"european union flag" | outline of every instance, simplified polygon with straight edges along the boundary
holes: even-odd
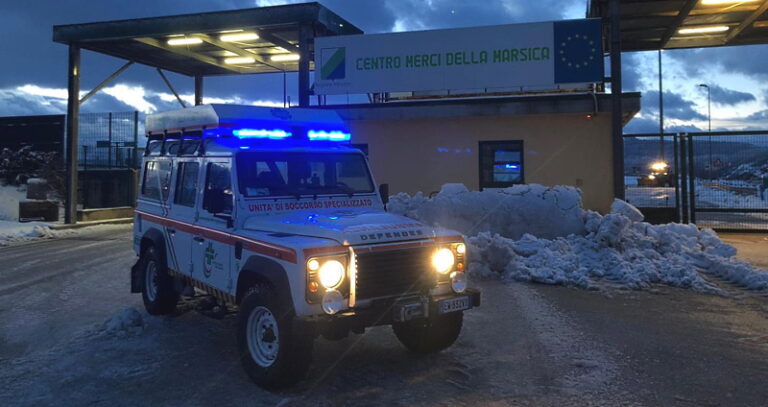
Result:
[[[554,61],[555,83],[559,84],[576,83],[586,83],[603,81],[604,73],[601,34],[601,19],[583,19],[581,20],[554,21]]]

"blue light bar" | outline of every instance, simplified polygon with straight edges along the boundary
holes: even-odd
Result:
[[[266,129],[252,129],[245,128],[233,130],[232,134],[239,138],[256,138],[279,139],[283,139],[291,137],[293,133],[280,129],[274,129],[270,130]]]
[[[346,132],[340,131],[308,130],[307,135],[308,139],[312,141],[316,140],[339,141],[349,141],[351,138],[351,134]]]

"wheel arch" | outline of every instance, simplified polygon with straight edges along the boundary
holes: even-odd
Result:
[[[240,304],[244,298],[248,293],[248,289],[255,284],[264,283],[271,285],[275,290],[275,294],[280,301],[287,301],[287,304],[292,310],[294,305],[292,297],[290,284],[284,267],[274,260],[266,257],[254,255],[250,256],[238,274],[236,296],[236,304]]]
[[[150,247],[155,247],[163,267],[167,267],[165,240],[162,232],[155,228],[150,228],[143,235],[140,242],[140,255],[138,260],[135,265],[131,268],[131,292],[136,293],[141,292],[141,273],[140,266],[142,262],[142,254]]]

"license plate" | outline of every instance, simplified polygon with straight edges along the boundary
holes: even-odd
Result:
[[[465,310],[470,308],[470,299],[469,295],[464,297],[460,297],[443,300],[439,302],[439,313],[442,314],[458,311]]]

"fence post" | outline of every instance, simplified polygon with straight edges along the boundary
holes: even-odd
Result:
[[[686,142],[686,134],[679,135],[680,145],[680,158],[681,180],[681,194],[680,196],[682,204],[682,223],[689,223],[688,202],[689,197],[688,194],[688,184]]]
[[[696,180],[694,160],[694,138],[689,135],[688,146],[689,179],[690,185],[689,191],[690,195],[689,201],[690,213],[690,223],[696,223],[695,206],[696,208],[695,200],[695,180]]]
[[[112,114],[110,111],[108,114],[108,144],[109,142],[108,151],[108,168],[112,169]]]
[[[138,157],[137,153],[138,147],[138,124],[139,112],[134,110],[134,115],[133,138],[134,144],[132,158],[132,163],[131,168],[138,168],[137,157]]]
[[[679,150],[678,146],[679,140],[679,133],[675,133],[673,136],[673,144],[674,178],[675,200],[675,205],[677,218],[677,222],[681,222],[682,217],[680,212],[681,210],[680,184],[682,181],[680,170],[679,159]]]

